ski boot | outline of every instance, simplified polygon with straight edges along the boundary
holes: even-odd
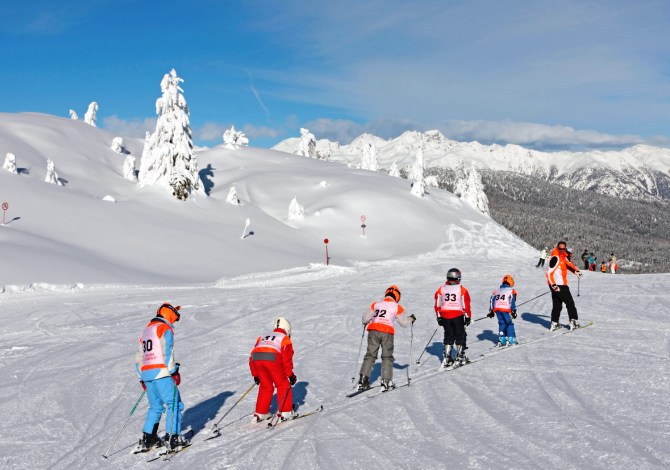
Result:
[[[442,367],[444,368],[449,367],[454,364],[454,360],[452,356],[453,346],[451,345],[444,345],[444,358],[442,362]]]
[[[270,419],[272,415],[269,413],[259,413],[255,412],[253,416],[252,421],[253,423],[257,423]]]
[[[178,451],[187,446],[191,444],[185,438],[178,434],[174,434],[169,436],[168,443],[168,447],[170,451]]]
[[[362,391],[370,389],[369,377],[361,375],[359,380],[358,387],[358,391]]]
[[[465,350],[466,349],[459,345],[457,359],[460,366],[464,365],[471,361],[469,359],[465,354]]]
[[[283,412],[279,412],[277,415],[279,419],[279,421],[285,421],[289,420],[293,418],[295,413],[292,411],[287,411]]]
[[[381,383],[382,392],[386,392],[390,390],[395,388],[395,385],[393,381],[391,380],[382,380]]]
[[[556,331],[560,329],[561,327],[558,322],[554,322],[552,321],[550,326],[549,329],[551,331]]]
[[[497,347],[505,347],[507,344],[507,338],[501,334],[499,336],[499,341],[497,345]]]
[[[134,452],[136,453],[141,452],[146,452],[154,448],[161,447],[163,444],[163,442],[157,434],[159,424],[157,422],[153,428],[152,433],[148,433],[144,432],[142,437],[139,441],[138,446]]]
[[[507,337],[507,341],[510,346],[517,345],[518,343],[517,338],[513,336],[511,337]]]
[[[569,322],[569,327],[571,331],[576,329],[580,327],[580,325],[576,319],[571,319]]]

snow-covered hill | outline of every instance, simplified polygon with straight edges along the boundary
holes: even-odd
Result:
[[[317,148],[320,158],[351,164],[360,161],[363,145],[373,141],[377,151],[377,157],[381,167],[387,169],[395,162],[402,168],[410,168],[419,147],[423,147],[426,167],[448,168],[457,170],[473,162],[481,169],[513,172],[542,179],[576,189],[591,190],[616,197],[648,200],[659,199],[670,199],[670,149],[639,145],[619,151],[555,152],[550,153],[527,149],[517,145],[483,145],[477,142],[458,142],[447,139],[438,131],[417,132],[409,131],[388,141],[365,133],[348,145],[342,145],[324,140],[317,141]],[[273,149],[295,154],[301,139],[293,138],[279,143]]]
[[[143,187],[122,177],[123,156],[109,149],[115,135],[77,121],[36,114],[1,114],[0,119],[0,156],[10,151],[16,155],[18,175],[0,169],[0,198],[11,206],[6,214],[8,223],[0,228],[0,240],[5,248],[0,286],[24,286],[36,283],[58,284],[128,282],[210,282],[222,276],[272,270],[325,262],[324,239],[329,238],[329,253],[333,263],[348,266],[361,262],[388,260],[400,254],[420,254],[444,244],[457,244],[460,231],[480,234],[469,250],[476,252],[487,244],[486,238],[495,232],[500,240],[509,240],[525,257],[532,249],[449,193],[435,189],[425,199],[412,196],[407,181],[367,171],[352,170],[338,164],[315,161],[271,150],[248,148],[232,151],[221,146],[197,153],[201,177],[209,194],[181,203],[160,187]],[[64,186],[45,183],[46,159],[52,159]],[[295,197],[306,213],[302,220],[288,220],[289,203]],[[127,149],[139,159],[143,142],[125,138]],[[241,205],[225,203],[232,185],[236,189]],[[247,217],[252,234],[241,239]],[[363,238],[360,217],[366,215],[366,230]],[[109,194],[116,202],[102,201]]]

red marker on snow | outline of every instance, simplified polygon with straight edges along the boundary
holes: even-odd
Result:
[[[364,215],[362,215],[360,219],[362,224],[361,225],[363,232],[362,231],[362,236],[365,237],[365,230],[366,226],[365,222],[366,220],[366,216]]]
[[[328,245],[329,241],[327,238],[323,240],[325,241],[324,242],[326,251],[326,265],[329,265]]]
[[[3,202],[2,205],[3,215],[3,219],[2,224],[5,225],[5,216],[7,209],[8,211],[9,206],[7,202]]]

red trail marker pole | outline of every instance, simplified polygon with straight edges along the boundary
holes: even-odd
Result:
[[[5,216],[7,209],[8,211],[9,206],[7,202],[3,202],[1,207],[2,207],[3,212],[3,216],[2,225],[5,225]]]
[[[366,226],[365,221],[366,221],[366,217],[365,215],[361,215],[360,220],[361,218],[362,236],[365,237],[365,230]]]
[[[324,240],[325,247],[326,253],[326,265],[329,265],[328,245],[329,241],[327,238],[325,239]]]

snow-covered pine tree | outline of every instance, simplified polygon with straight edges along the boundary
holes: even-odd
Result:
[[[235,186],[231,186],[229,190],[229,192],[226,198],[226,202],[233,205],[240,205],[240,201],[237,195],[236,189]]]
[[[425,181],[424,174],[425,170],[424,165],[424,160],[423,149],[421,145],[417,152],[416,158],[413,166],[410,172],[408,179],[412,182],[412,186],[411,193],[418,197],[424,197],[426,193],[425,190]]]
[[[124,160],[123,168],[123,172],[124,178],[134,182],[138,181],[137,175],[135,167],[136,161],[136,157],[130,154],[128,154]]]
[[[288,214],[288,219],[292,221],[293,220],[298,220],[303,219],[305,214],[304,211],[304,207],[299,204],[295,195],[290,204]]]
[[[121,137],[117,137],[113,138],[112,143],[110,147],[114,152],[121,154],[125,152],[125,149],[123,143],[123,138]]]
[[[360,168],[366,170],[377,171],[378,167],[378,163],[376,153],[376,148],[373,141],[371,141],[366,143],[363,150],[363,155],[361,161]]]
[[[145,142],[145,146],[141,159],[139,177],[140,182],[146,185],[159,185],[171,190],[172,194],[179,200],[186,200],[193,192],[201,189],[196,158],[194,152],[191,133],[188,107],[182,89],[179,85],[184,80],[177,76],[176,70],[172,69],[170,73],[165,74],[161,83],[162,96],[156,100],[156,112],[158,116],[155,132]]]
[[[314,135],[310,133],[308,129],[302,128],[300,129],[301,139],[298,154],[307,157],[314,158],[316,155],[316,140]]]
[[[89,105],[87,112],[85,113],[84,122],[94,127],[98,127],[96,125],[98,106],[97,102],[91,102]]]
[[[11,173],[17,174],[16,162],[16,158],[14,154],[8,152],[6,155],[5,162],[4,160],[3,168]]]
[[[78,120],[79,118],[76,112],[72,109],[70,109],[69,112],[70,118],[73,120]]]
[[[391,166],[389,170],[389,176],[396,177],[400,177],[401,175],[400,170],[398,166],[396,161],[394,161]]]
[[[240,148],[243,146],[248,146],[249,141],[243,132],[235,130],[234,126],[231,126],[231,128],[226,130],[223,135],[224,147],[230,149],[235,150]]]
[[[51,159],[47,159],[47,170],[45,178],[45,182],[58,185],[58,186],[62,186],[62,183],[59,178],[55,170],[55,164]]]
[[[473,163],[468,170],[463,170],[459,171],[454,187],[454,193],[463,200],[468,202],[476,209],[482,213],[490,215],[488,199],[484,191],[484,186],[481,177]]]

